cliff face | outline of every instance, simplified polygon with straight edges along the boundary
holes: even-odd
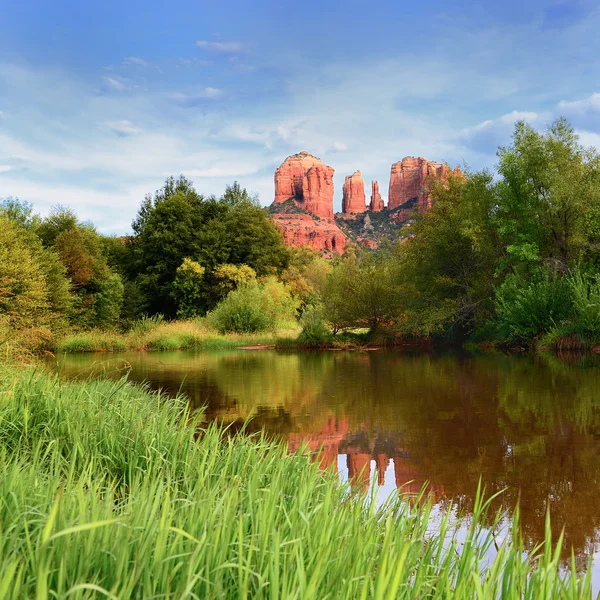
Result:
[[[412,201],[413,205],[406,208],[417,208],[421,212],[430,208],[431,204],[429,192],[429,181],[433,178],[446,179],[451,171],[446,164],[432,162],[422,158],[408,157],[399,162],[392,164],[390,176],[388,200],[388,209],[393,210]]]
[[[384,203],[379,191],[379,185],[377,181],[372,181],[372,189],[370,205],[369,210],[373,212],[380,212],[384,210]]]
[[[282,232],[286,243],[297,246],[308,245],[328,255],[342,254],[349,241],[361,246],[376,248],[383,239],[400,240],[410,235],[409,221],[414,215],[415,210],[422,212],[431,207],[430,187],[434,179],[446,180],[452,172],[446,164],[429,161],[423,158],[408,157],[392,165],[390,175],[388,204],[386,208],[380,194],[378,181],[372,181],[371,202],[367,211],[363,178],[360,170],[346,177],[343,187],[342,214],[337,214],[334,221],[333,202],[334,189],[333,180],[334,169],[307,152],[302,152],[287,158],[275,172],[275,198],[270,210],[274,220]],[[455,169],[454,175],[463,176],[459,169]]]
[[[307,213],[284,213],[272,214],[274,222],[282,232],[286,245],[291,246],[309,246],[327,255],[343,254],[346,244],[346,236],[333,221],[318,219]]]
[[[345,182],[343,187],[342,210],[343,214],[355,214],[364,212],[367,210],[365,197],[364,182],[360,169],[352,175],[345,178]]]
[[[334,169],[307,152],[303,152],[288,157],[276,171],[274,176],[275,184],[275,198],[274,203],[281,203],[293,197],[295,203],[306,212],[325,219],[333,219],[333,198],[334,192],[333,179]]]

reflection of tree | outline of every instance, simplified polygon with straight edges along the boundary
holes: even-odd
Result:
[[[240,426],[251,416],[248,431],[262,430],[287,441],[292,452],[306,446],[324,466],[336,468],[339,453],[345,454],[348,473],[358,487],[365,487],[365,475],[374,469],[380,485],[388,465],[394,465],[395,483],[412,495],[428,480],[437,498],[451,498],[469,513],[480,476],[489,494],[507,488],[494,504],[513,507],[520,497],[523,532],[532,544],[543,538],[545,511],[549,504],[556,531],[565,527],[566,557],[571,544],[580,557],[592,551],[600,518],[600,372],[586,360],[570,365],[555,361],[494,355],[475,358],[376,352],[285,353],[240,351],[221,353],[152,353],[111,358],[113,366],[124,359],[133,363],[132,379],[147,380],[171,393],[185,392],[194,406],[208,405],[207,416]],[[87,358],[76,357],[62,368],[66,375],[81,369]]]

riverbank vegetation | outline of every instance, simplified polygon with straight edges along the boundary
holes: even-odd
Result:
[[[526,556],[518,525],[498,535],[502,515],[493,513],[480,496],[466,528],[466,538],[456,535],[449,521],[454,509],[449,505],[431,532],[434,517],[429,501],[412,506],[396,498],[381,512],[351,496],[331,472],[323,472],[303,454],[288,455],[283,447],[259,437],[227,437],[221,428],[204,425],[201,413],[191,415],[183,399],[168,399],[122,381],[97,380],[70,384],[26,367],[4,369],[0,375],[0,454],[2,458],[0,522],[0,590],[4,598],[88,597],[100,595],[112,598],[169,596],[263,598],[368,597],[546,598],[551,597],[591,597],[589,575],[561,571],[559,556],[561,540],[551,541],[549,526],[544,545]]]
[[[319,347],[397,343],[498,344],[512,348],[586,349],[600,345],[600,158],[595,149],[582,147],[572,127],[559,119],[544,133],[518,122],[510,145],[499,149],[497,172],[468,172],[431,183],[432,208],[411,220],[402,241],[384,241],[376,251],[350,247],[344,256],[328,262],[309,248],[287,248],[279,231],[258,203],[236,182],[219,198],[201,195],[185,177],[169,178],[161,189],[143,199],[132,225],[133,236],[105,237],[66,208],[57,207],[44,219],[34,214],[30,205],[12,198],[0,200],[0,347],[3,353],[19,352],[191,348],[233,344],[278,343],[279,331],[298,331],[296,345]],[[280,344],[292,345],[290,333]]]

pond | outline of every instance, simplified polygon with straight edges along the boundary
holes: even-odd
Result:
[[[170,394],[185,393],[194,407],[207,406],[207,418],[241,427],[250,417],[249,430],[261,429],[286,442],[292,452],[306,444],[322,465],[332,467],[355,487],[379,486],[379,500],[399,491],[411,499],[426,482],[435,502],[442,505],[451,499],[468,513],[481,476],[488,494],[505,489],[494,505],[512,509],[520,498],[522,528],[530,545],[543,539],[546,508],[550,508],[555,532],[565,529],[565,558],[569,558],[571,546],[582,566],[600,547],[600,358],[575,356],[566,362],[552,357],[510,357],[502,355],[412,354],[380,350],[368,352],[287,352],[240,350],[225,352],[171,352],[69,355],[56,357],[51,363],[66,377],[84,377],[95,373],[117,378],[128,371],[131,380],[147,383]]]

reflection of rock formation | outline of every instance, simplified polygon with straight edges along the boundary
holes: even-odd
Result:
[[[444,495],[444,486],[429,483],[418,467],[417,462],[409,457],[394,443],[388,441],[389,452],[373,451],[362,435],[352,434],[349,430],[347,421],[330,418],[318,434],[306,435],[295,433],[288,436],[288,449],[291,453],[305,448],[310,451],[314,460],[318,460],[319,464],[322,468],[332,468],[337,471],[338,454],[345,454],[349,481],[353,489],[365,491],[369,489],[371,477],[371,460],[375,462],[378,486],[384,486],[386,474],[392,456],[395,484],[401,495],[413,502],[425,486],[428,493],[437,501]]]
[[[340,443],[349,430],[348,423],[344,420],[338,421],[331,417],[321,429],[320,433],[308,436],[298,433],[290,434],[288,438],[288,450],[291,452],[297,452],[304,447],[311,451],[313,457],[319,461],[319,465],[323,468],[332,468],[337,471],[337,461]]]

